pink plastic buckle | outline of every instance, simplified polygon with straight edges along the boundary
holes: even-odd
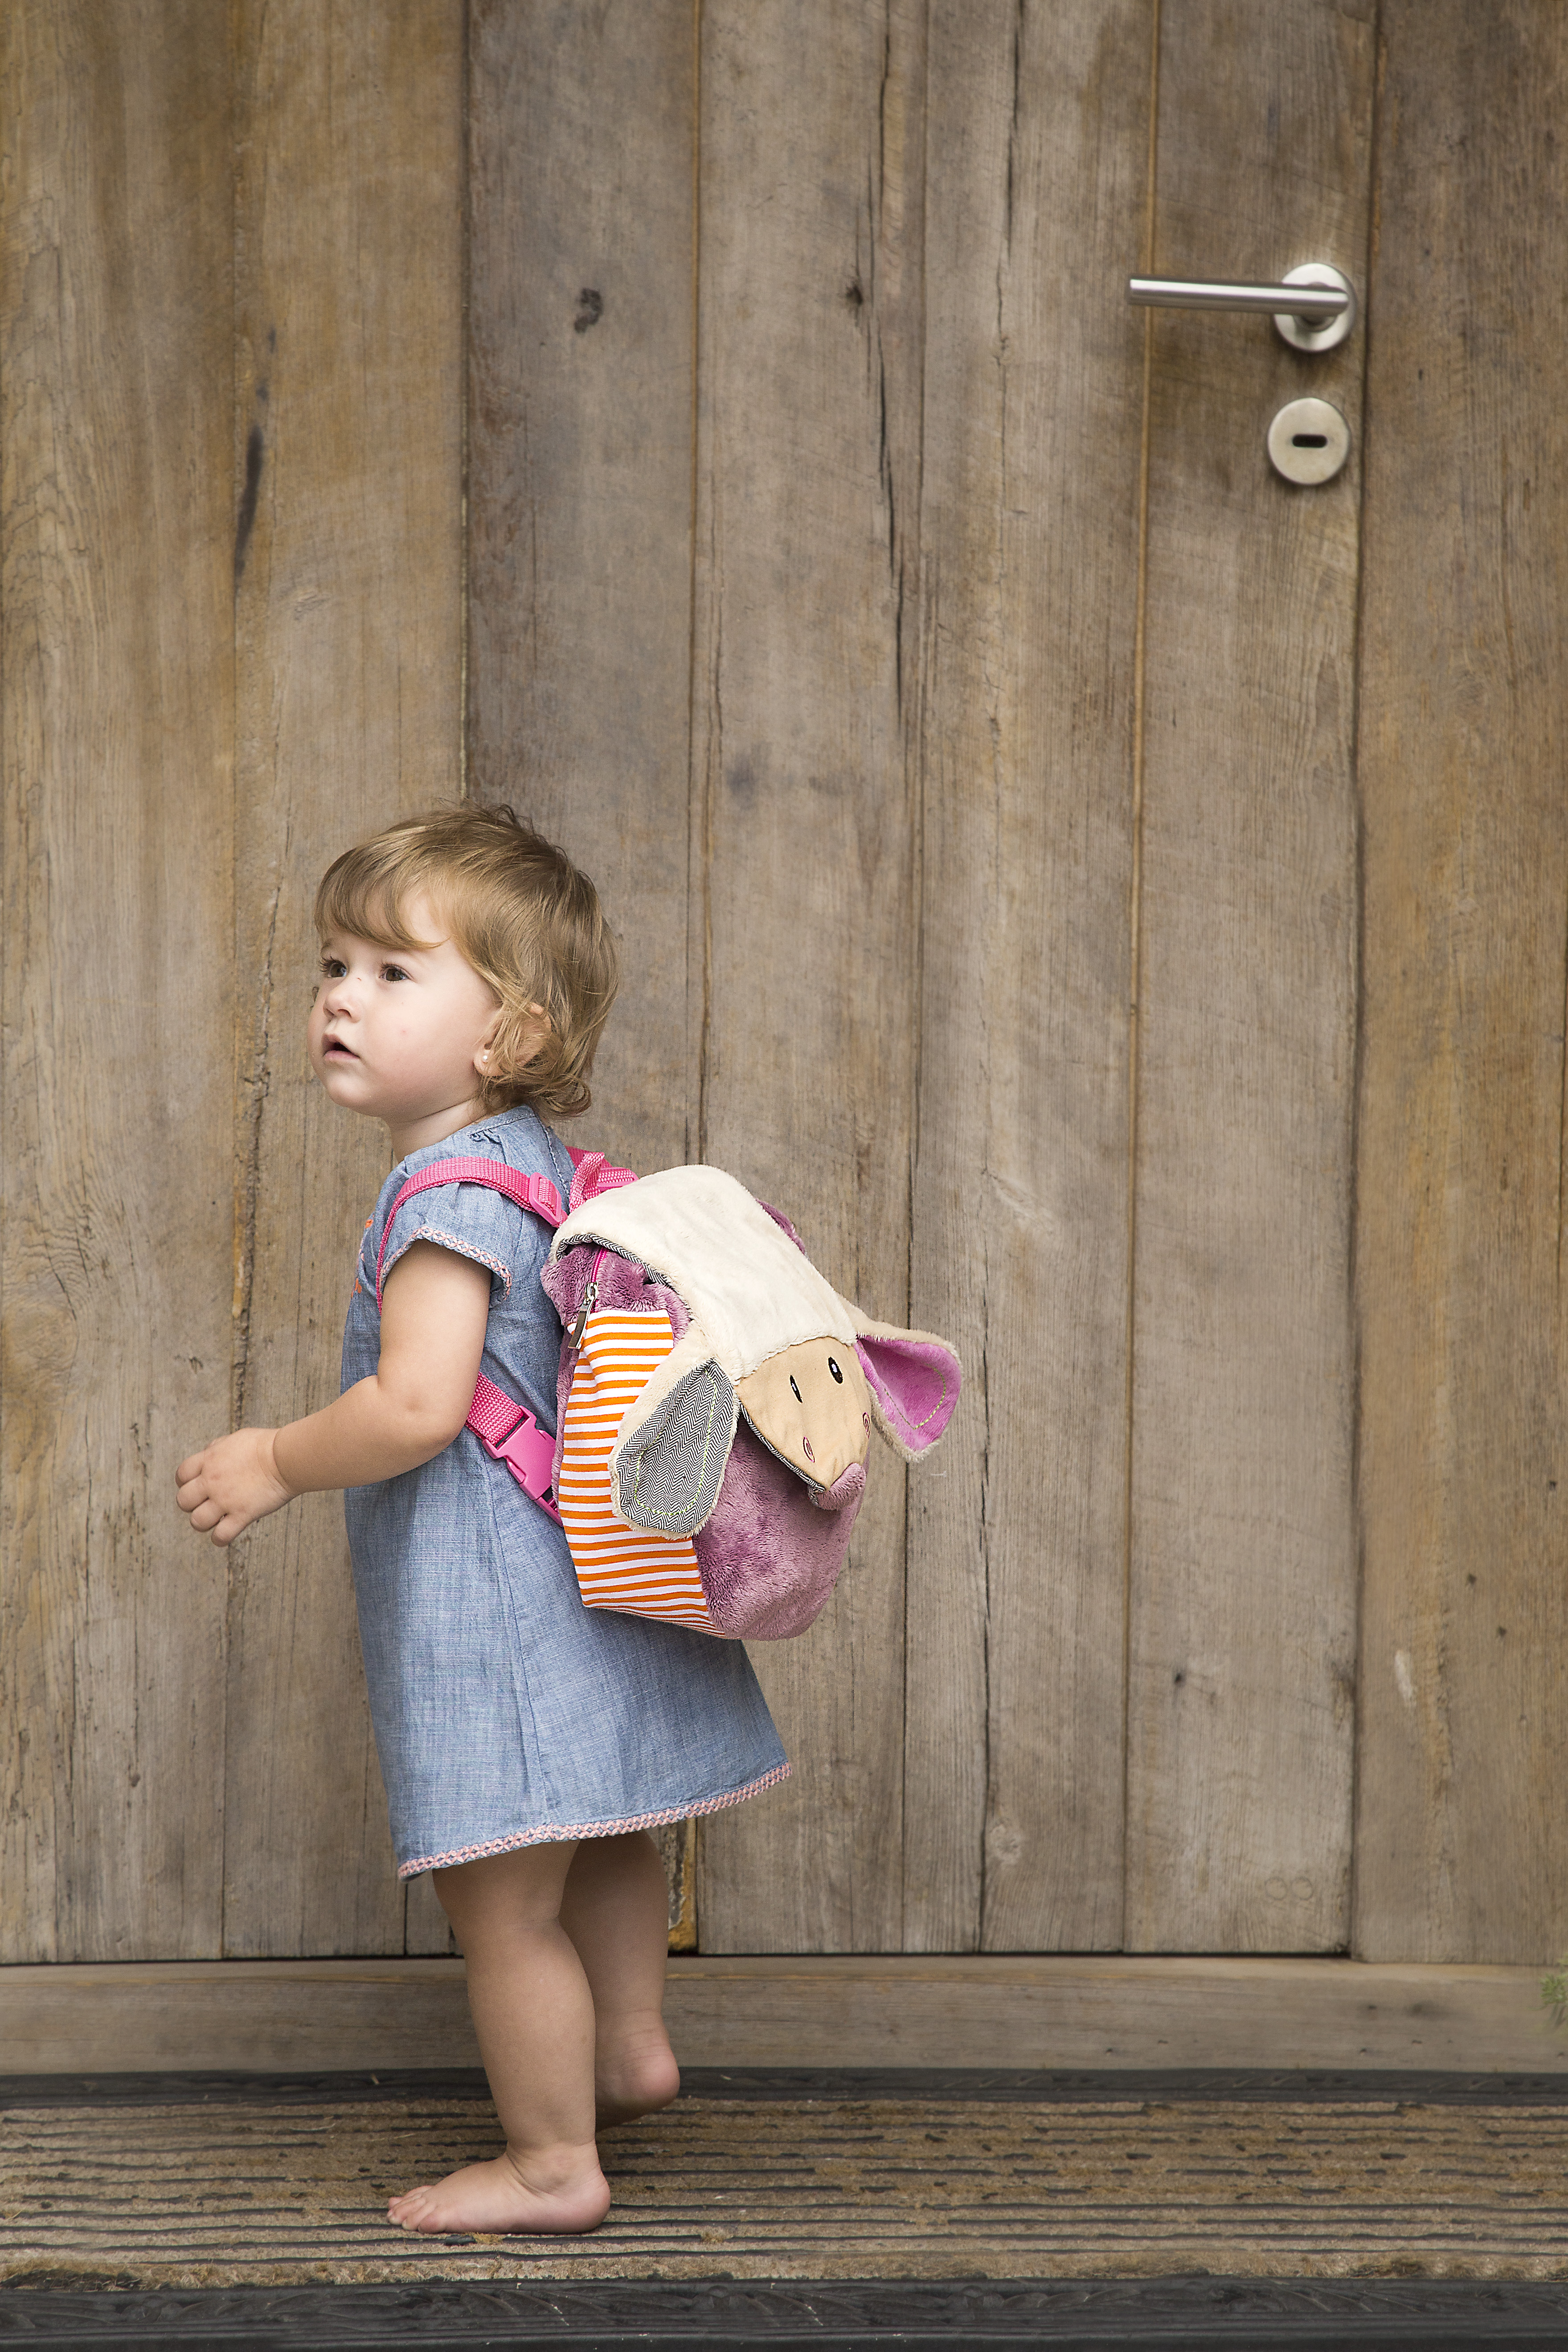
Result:
[[[555,1439],[540,1428],[532,1413],[524,1409],[514,1427],[499,1442],[479,1432],[480,1441],[492,1458],[505,1463],[521,1486],[537,1505],[560,1524],[561,1516],[553,1499],[552,1484]]]

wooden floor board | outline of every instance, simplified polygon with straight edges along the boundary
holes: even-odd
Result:
[[[471,2096],[409,2096],[400,2101],[119,2106],[109,2132],[98,2105],[14,2106],[4,2120],[0,2207],[0,2282],[27,2277],[184,2287],[509,2279],[1136,2278],[1196,2268],[1234,2276],[1568,2278],[1568,2105],[1457,2105],[1389,2097],[1259,2103],[1229,2098],[1101,2098],[1066,2103],[921,2099],[683,2100],[664,2115],[605,2135],[602,2152],[616,2200],[607,2224],[585,2239],[414,2239],[384,2221],[388,2193],[495,2149],[490,2106]]]

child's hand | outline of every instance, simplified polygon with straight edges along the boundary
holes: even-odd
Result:
[[[189,1515],[193,1529],[210,1534],[215,1544],[225,1548],[248,1525],[290,1500],[294,1491],[279,1475],[274,1453],[275,1430],[246,1428],[217,1439],[183,1462],[175,1473],[179,1507]]]

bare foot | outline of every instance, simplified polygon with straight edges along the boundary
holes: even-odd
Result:
[[[623,2123],[668,2105],[679,2093],[680,2078],[676,2060],[666,2038],[648,2039],[601,2055],[595,2068],[595,2123],[598,2129]]]
[[[591,2149],[563,2151],[538,2157],[514,2158],[510,2148],[496,2159],[463,2167],[435,2185],[421,2185],[389,2201],[388,2219],[407,2231],[429,2233],[459,2231],[487,2234],[563,2234],[585,2232],[601,2223],[610,2205],[610,2192]]]

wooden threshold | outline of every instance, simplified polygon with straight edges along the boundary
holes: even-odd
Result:
[[[1365,1964],[1343,1959],[992,1957],[675,1958],[666,2011],[680,2062],[708,2067],[1314,2068],[1568,2072],[1568,2034],[1553,2031],[1541,2003],[1539,1971],[1521,1967]],[[191,2070],[268,2072],[471,2067],[478,2063],[459,1960],[389,1958],[25,1966],[0,1969],[0,2073],[10,2074]]]

